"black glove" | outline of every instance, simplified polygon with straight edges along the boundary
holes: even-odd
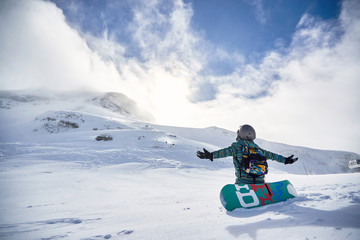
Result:
[[[202,159],[211,159],[209,160],[213,161],[213,154],[208,151],[204,148],[203,147],[204,152],[198,151],[197,152],[197,156]]]
[[[294,158],[293,159],[294,155],[292,155],[286,158],[285,159],[285,164],[292,164],[298,160],[298,158]]]

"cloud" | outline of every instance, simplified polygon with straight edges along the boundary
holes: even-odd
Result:
[[[253,123],[258,131],[260,137],[277,141],[320,148],[345,149],[359,152],[360,128],[358,121],[360,117],[360,97],[358,93],[360,89],[360,70],[357,66],[360,62],[360,19],[359,15],[360,5],[357,1],[344,1],[340,17],[337,21],[322,21],[305,14],[299,23],[290,46],[285,52],[270,51],[258,65],[247,65],[225,79],[217,79],[217,86],[220,90],[216,100],[206,106],[212,112],[210,119],[216,118],[225,125],[230,125],[235,123],[238,118],[239,125],[244,122]],[[227,118],[230,114],[232,119]],[[254,94],[255,98],[250,97]]]
[[[2,1],[0,11],[0,44],[1,48],[0,63],[0,88],[5,89],[43,88],[59,90],[73,90],[84,89],[104,91],[117,91],[122,92],[134,99],[143,107],[149,109],[160,119],[167,121],[177,118],[182,111],[187,111],[187,104],[193,90],[197,85],[197,74],[203,67],[206,57],[202,52],[203,46],[202,34],[194,32],[190,26],[190,20],[193,13],[191,7],[180,1],[169,2],[164,8],[161,1],[141,1],[133,2],[132,9],[134,17],[130,25],[125,26],[132,37],[132,43],[119,43],[114,33],[109,33],[107,29],[99,36],[86,32],[82,32],[76,24],[71,26],[67,22],[63,13],[56,5],[50,2],[37,0],[27,1]],[[72,2],[71,9],[76,12],[80,11],[76,3]],[[137,49],[135,54],[128,49]]]
[[[0,44],[1,48],[0,63],[0,77],[2,89],[39,88],[41,87],[62,90],[86,88],[100,88],[101,90],[115,86],[119,77],[117,72],[112,63],[102,61],[100,57],[89,48],[87,44],[80,36],[77,31],[69,26],[66,22],[61,10],[51,3],[42,1],[2,1],[0,11]],[[106,81],[99,83],[102,79],[106,79]]]
[[[266,22],[266,16],[263,4],[263,0],[244,0],[245,2],[246,3],[253,7],[254,7],[254,11],[255,17],[258,22],[262,24],[265,24]]]
[[[289,48],[275,49],[269,52],[257,63],[249,63],[240,53],[227,51],[207,41],[204,33],[194,30],[190,24],[194,13],[191,6],[180,0],[168,1],[129,1],[132,19],[125,21],[121,20],[124,33],[128,34],[126,41],[119,41],[119,33],[110,27],[110,21],[105,18],[99,35],[82,30],[75,24],[69,25],[63,13],[54,3],[37,0],[27,1],[2,1],[0,9],[0,89],[27,88],[47,88],[69,90],[89,88],[104,91],[119,91],[134,99],[139,105],[151,111],[160,124],[197,127],[215,125],[235,130],[242,123],[251,123],[257,130],[260,138],[306,146],[359,151],[360,131],[358,122],[360,111],[359,87],[360,37],[359,1],[344,1],[339,19],[335,21],[323,21],[306,14],[300,20]],[[75,12],[81,12],[81,6],[72,1],[71,9]],[[261,19],[262,2],[258,1],[256,5]],[[117,6],[110,4],[115,12]]]

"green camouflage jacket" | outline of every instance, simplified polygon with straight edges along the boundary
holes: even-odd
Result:
[[[277,161],[281,163],[285,163],[285,157],[262,149],[256,144],[252,141],[243,140],[239,140],[233,143],[230,147],[219,150],[213,152],[213,157],[214,159],[218,158],[222,158],[230,156],[233,156],[233,163],[235,168],[235,172],[236,180],[235,184],[254,184],[252,183],[260,184],[265,182],[264,176],[260,176],[255,178],[255,179],[242,169],[241,164],[244,153],[244,149],[249,148],[256,148],[258,152],[262,153],[267,159],[271,159]]]

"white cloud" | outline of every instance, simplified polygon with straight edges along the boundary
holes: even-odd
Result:
[[[359,85],[360,39],[360,9],[358,1],[345,1],[338,23],[321,21],[305,14],[299,23],[290,48],[286,50],[269,52],[259,64],[246,64],[245,59],[238,53],[230,53],[213,45],[206,41],[204,34],[195,31],[190,24],[193,13],[191,5],[184,4],[181,0],[165,1],[138,1],[134,2],[133,11],[135,17],[128,30],[139,51],[139,56],[127,56],[128,45],[117,43],[115,38],[106,32],[100,38],[76,30],[68,25],[62,12],[53,3],[36,0],[31,1],[2,1],[0,9],[0,89],[21,88],[38,88],[43,87],[61,89],[92,88],[105,91],[118,91],[124,93],[152,112],[160,124],[183,125],[196,127],[214,125],[235,130],[240,124],[247,123],[254,125],[260,138],[313,147],[360,151],[360,129],[358,121],[360,113]],[[233,60],[235,71],[225,74],[213,74],[209,66],[213,62],[219,63]]]
[[[265,24],[266,22],[266,16],[265,11],[263,5],[263,0],[244,0],[246,3],[253,7],[254,7],[254,11],[255,17],[258,22],[262,24]]]
[[[81,38],[77,32],[66,24],[65,19],[61,11],[52,3],[40,1],[3,1],[2,4],[0,17],[0,42],[1,48],[0,63],[1,69],[0,73],[1,85],[2,89],[37,88],[70,89],[87,87],[89,88],[100,87],[104,89],[114,85],[118,77],[116,70],[112,64],[101,61],[100,57],[89,49],[85,41]],[[99,83],[100,79],[108,79],[100,84]]]
[[[217,100],[203,106],[211,111],[211,119],[216,119],[225,126],[237,127],[235,123],[241,124],[245,122],[253,124],[258,130],[258,136],[277,141],[319,148],[343,149],[360,152],[360,97],[358,93],[360,89],[360,70],[358,66],[360,62],[360,28],[359,5],[351,1],[344,1],[341,16],[338,23],[315,20],[311,16],[305,15],[300,22],[292,43],[286,54],[270,52],[259,65],[249,65],[223,80],[218,82],[219,91]],[[246,92],[261,93],[261,89],[271,89],[266,97],[253,100],[235,97],[237,93],[247,97]],[[271,80],[271,76],[276,76],[276,81]],[[339,34],[340,30],[343,34]]]
[[[135,56],[127,57],[126,53],[127,47],[118,43],[105,31],[101,38],[89,35],[71,27],[67,23],[61,10],[53,3],[37,0],[23,1],[3,1],[1,6],[0,23],[0,44],[1,48],[0,63],[1,69],[0,73],[1,89],[46,88],[61,90],[88,89],[104,91],[117,91],[122,92],[134,99],[142,106],[151,110],[160,119],[167,121],[175,119],[188,109],[186,105],[190,96],[190,86],[195,78],[197,73],[202,67],[202,56],[197,49],[202,48],[196,44],[201,41],[201,35],[191,31],[189,22],[193,13],[191,8],[180,1],[175,1],[168,6],[170,11],[158,11],[162,3],[157,1],[149,1],[137,2],[133,10],[135,18],[130,28],[135,42],[140,46],[140,58]]]

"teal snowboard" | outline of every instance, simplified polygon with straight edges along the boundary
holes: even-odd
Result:
[[[220,196],[221,202],[226,210],[231,211],[237,208],[252,208],[280,202],[297,196],[296,190],[293,185],[287,180],[277,182],[261,184],[229,184],[224,186],[221,191]]]

